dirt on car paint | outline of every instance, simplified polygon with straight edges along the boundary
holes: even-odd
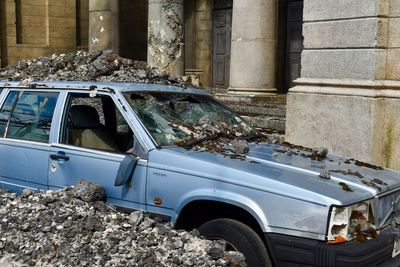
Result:
[[[365,177],[364,176],[358,172],[357,171],[353,171],[349,169],[347,170],[328,170],[331,172],[336,173],[340,173],[344,175],[350,175],[355,176],[361,179]]]
[[[376,170],[384,170],[384,168],[380,166],[375,165],[370,163],[363,162],[356,160],[354,160],[354,164],[358,166],[364,167]]]
[[[342,188],[343,190],[349,192],[353,192],[353,190],[344,182],[340,182],[338,183]]]

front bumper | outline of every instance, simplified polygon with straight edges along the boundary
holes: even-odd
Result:
[[[266,233],[265,237],[274,266],[279,267],[313,266],[330,267],[361,267],[370,266],[389,267],[400,266],[400,255],[392,258],[393,247],[395,240],[400,238],[400,227],[390,227],[381,231],[377,238],[363,243],[353,242],[349,242],[333,245],[317,240],[303,238],[271,233]]]

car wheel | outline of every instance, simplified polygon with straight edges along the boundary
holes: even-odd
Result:
[[[201,225],[198,229],[201,234],[205,237],[212,240],[221,240],[225,241],[225,250],[235,250],[243,253],[246,259],[246,262],[249,267],[271,267],[272,264],[267,251],[265,245],[257,233],[248,226],[238,221],[225,218],[208,221]]]

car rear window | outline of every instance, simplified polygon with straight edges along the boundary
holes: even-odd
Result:
[[[25,140],[47,143],[49,139],[50,129],[54,111],[58,96],[58,93],[46,92],[27,92],[11,91],[8,95],[5,102],[0,111],[0,137]]]

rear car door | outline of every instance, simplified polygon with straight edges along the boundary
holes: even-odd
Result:
[[[121,162],[125,157],[127,153],[133,146],[134,135],[133,128],[128,123],[126,111],[120,109],[112,94],[105,93],[99,93],[94,97],[84,92],[70,92],[66,98],[58,140],[50,147],[49,176],[49,183],[50,189],[61,188],[75,184],[79,179],[86,179],[103,185],[106,191],[107,201],[112,204],[128,208],[144,210],[146,176],[147,166],[147,160],[139,159],[130,182],[121,186],[114,186],[116,176]]]
[[[46,190],[48,187],[47,181],[48,177],[49,148],[50,150],[49,140],[50,132],[56,130],[52,128],[53,115],[59,94],[58,92],[13,89],[11,90],[6,90],[6,96],[0,110],[0,187],[4,187],[16,191],[20,191],[25,188]]]

